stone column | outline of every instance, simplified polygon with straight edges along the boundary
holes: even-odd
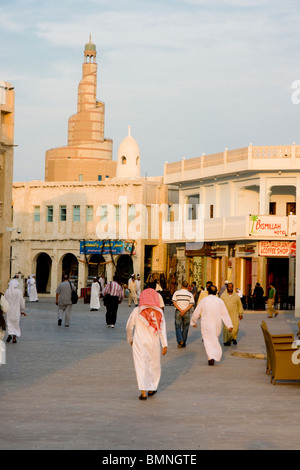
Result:
[[[86,272],[87,268],[86,264],[78,260],[78,295],[80,296],[81,292],[81,288],[82,289],[86,287]]]
[[[62,281],[58,280],[58,258],[57,250],[53,249],[52,251],[51,260],[52,260],[51,265],[51,280],[50,295],[51,297],[55,297],[56,293],[56,289],[58,285],[58,284]]]
[[[115,272],[115,269],[113,263],[111,262],[106,265],[106,273],[107,283],[113,280],[113,276]]]

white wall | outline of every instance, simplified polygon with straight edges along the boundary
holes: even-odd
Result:
[[[236,194],[235,201],[235,215],[239,216],[249,214],[257,214],[259,211],[259,186],[254,185],[246,186],[248,185],[243,186],[239,184],[236,187],[235,196]]]

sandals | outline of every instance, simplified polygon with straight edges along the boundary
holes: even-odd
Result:
[[[12,335],[9,335],[6,340],[7,344],[8,343],[12,340],[13,340],[12,343],[17,343],[16,337],[14,336],[13,338]]]
[[[152,390],[154,391],[148,391],[148,396],[151,397],[157,393],[157,390]],[[142,394],[139,396],[139,400],[147,400],[147,394],[146,396]]]

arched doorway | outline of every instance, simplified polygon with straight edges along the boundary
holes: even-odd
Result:
[[[105,260],[103,256],[98,254],[92,254],[89,260],[88,269],[88,281],[91,281],[93,277],[95,277],[99,278],[102,273],[103,276],[105,280],[106,276],[106,269]]]
[[[75,255],[68,253],[63,257],[62,262],[62,279],[64,275],[65,274],[69,274],[70,278],[75,285],[77,286],[78,282],[78,261]]]
[[[51,273],[52,261],[50,257],[47,253],[41,253],[37,256],[36,263],[36,277],[37,293],[50,293],[51,287]]]
[[[119,257],[117,263],[116,270],[116,274],[119,278],[121,283],[127,284],[129,279],[133,273],[133,262],[131,256],[127,255],[124,254]]]

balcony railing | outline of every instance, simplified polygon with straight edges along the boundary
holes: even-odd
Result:
[[[291,168],[300,169],[300,145],[293,144],[285,146],[252,146],[231,150],[226,149],[222,152],[214,154],[206,155],[188,159],[183,158],[182,160],[165,164],[164,173],[164,182],[168,184],[185,181],[199,179],[207,177],[237,172],[250,169],[252,170],[271,169],[289,169]]]
[[[162,238],[165,243],[188,242],[210,242],[218,240],[225,240],[249,239],[264,240],[269,239],[273,240],[280,239],[295,239],[297,231],[296,222],[296,216],[278,216],[268,215],[260,216],[247,215],[243,216],[223,217],[210,219],[186,220],[179,220],[170,222],[164,221],[162,227]]]

